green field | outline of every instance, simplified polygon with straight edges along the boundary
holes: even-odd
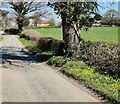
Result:
[[[87,32],[83,30],[81,32],[82,36],[85,40],[98,41],[104,41],[112,43],[117,43],[118,41],[118,27],[93,27],[91,28],[87,31]],[[36,30],[40,32],[43,36],[52,37],[56,39],[58,39],[62,40],[62,28],[43,28],[39,29],[41,28],[36,28]],[[120,33],[119,34],[120,36]]]
[[[43,36],[50,37],[52,37],[56,39],[62,40],[62,28],[36,28],[36,30],[40,32]]]

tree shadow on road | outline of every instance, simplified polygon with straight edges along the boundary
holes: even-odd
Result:
[[[0,59],[2,61],[2,65],[6,63],[10,63],[8,64],[12,65],[12,63],[16,61],[17,62],[19,63],[20,62],[24,63],[25,62],[31,63],[35,63],[47,61],[51,56],[52,58],[52,55],[45,55],[35,56],[29,52],[25,49],[20,47],[10,47],[4,46],[0,48],[0,56],[1,54]]]

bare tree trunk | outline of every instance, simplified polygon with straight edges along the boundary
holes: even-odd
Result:
[[[79,28],[78,24],[76,22],[68,23],[63,19],[62,22],[63,33],[63,37],[65,48],[65,53],[67,57],[71,56],[75,56],[75,55],[77,52],[79,48],[80,42],[81,40],[82,42],[82,38],[80,37]]]

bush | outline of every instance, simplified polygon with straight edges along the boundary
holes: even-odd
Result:
[[[53,66],[61,67],[60,71],[68,76],[80,81],[84,82],[84,83],[87,87],[91,88],[97,92],[102,95],[106,98],[108,98],[108,99],[116,104],[120,101],[119,90],[120,92],[120,79],[118,78],[114,78],[111,76],[102,74],[97,70],[95,68],[91,68],[86,65],[85,63],[77,61],[73,61],[73,59],[69,58],[65,58],[61,56],[55,56],[51,58],[50,58],[47,63],[50,65],[55,65]]]
[[[57,55],[63,55],[63,41],[58,40],[48,37],[42,37],[37,31],[33,30],[25,30],[25,32],[24,30],[20,36],[20,38],[24,38],[28,40],[30,40],[36,44],[38,48],[42,49],[40,50],[43,51],[51,51],[55,53]]]
[[[49,37],[42,37],[38,39],[36,43],[38,47],[44,51],[52,51],[56,53],[56,55],[63,55],[63,42],[59,40],[54,39]]]
[[[26,47],[31,53],[31,54],[35,56],[36,61],[40,61],[41,62],[46,61],[54,55],[54,52],[48,51],[44,51],[46,52],[41,51],[41,50],[37,45],[36,47],[36,43],[35,45],[32,41],[28,40],[24,39],[26,38],[20,38],[21,42],[23,42],[23,43]]]
[[[29,49],[32,53],[32,54],[36,54],[41,52],[40,48],[38,48],[35,44],[34,46],[30,46]]]
[[[67,63],[62,66],[62,70],[67,69],[73,68],[84,69],[88,68],[88,67],[85,63],[77,61],[68,61]]]
[[[83,43],[82,41],[78,47],[79,48],[77,52],[76,51],[76,56],[78,60],[83,61],[89,65],[89,66],[93,66],[105,73],[113,74],[114,75],[118,75],[120,74],[119,59],[120,58],[119,55],[120,54],[119,49],[120,45],[116,44],[111,44],[104,42],[97,42],[83,41]],[[48,37],[41,37],[41,35],[34,32],[36,30],[28,31],[30,30],[25,30],[21,36],[22,37],[27,38],[25,39],[32,40],[41,50],[42,51],[51,51],[55,53],[57,55],[64,55],[64,45],[63,41],[58,40]]]
[[[85,85],[91,88],[96,91],[100,94],[104,96],[106,97],[104,98],[108,98],[108,99],[116,104],[119,102],[120,102],[120,98],[119,94],[120,88],[120,79],[113,79],[112,77],[105,75],[103,75],[95,71],[95,69],[91,68],[82,69],[81,67],[81,69],[77,68],[73,67],[75,68],[70,68],[70,67],[68,68],[64,68],[63,67],[62,72],[65,74],[69,76],[75,78],[73,79],[79,80],[85,83]]]
[[[21,33],[20,38],[24,38],[28,40],[35,41],[41,37],[43,36],[38,32],[32,29],[28,29],[26,30],[25,30]]]
[[[12,28],[8,29],[5,29],[4,32],[6,33],[15,35],[19,33],[18,29]]]
[[[93,66],[102,71],[105,73],[115,74],[119,75],[120,74],[119,59],[119,45],[115,44],[110,44],[103,42],[93,42],[87,41],[89,42],[84,42],[80,45],[79,56],[78,60],[82,60],[88,64],[88,65]]]
[[[73,59],[69,58],[65,58],[61,56],[54,56],[52,57],[48,60],[47,64],[56,66],[57,67],[61,67],[62,66],[67,62]]]

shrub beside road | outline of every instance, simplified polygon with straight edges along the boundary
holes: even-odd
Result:
[[[90,88],[94,90],[105,97],[106,98],[107,98],[111,101],[117,104],[118,103],[120,102],[120,79],[118,78],[116,78],[112,76],[106,75],[102,73],[94,68],[90,67],[88,67],[85,63],[77,61],[73,61],[72,59],[68,58],[67,59],[62,57],[63,56],[55,56],[51,58],[50,58],[47,63],[50,65],[57,67],[61,67],[60,70],[60,71],[66,75],[75,79],[81,82],[81,81],[84,82],[85,85]]]
[[[116,65],[118,61],[117,60],[118,59],[117,55],[118,45],[116,44],[110,44],[103,42],[86,42],[82,45],[81,43],[81,47],[80,51],[81,55],[82,55],[80,60],[78,61],[76,61],[72,58],[65,58],[62,56],[57,56],[52,57],[53,55],[56,55],[55,51],[45,50],[43,51],[40,47],[33,43],[38,42],[38,41],[31,40],[30,36],[27,35],[27,39],[25,33],[24,35],[20,40],[28,47],[30,51],[36,54],[34,55],[43,55],[41,54],[52,55],[48,58],[48,64],[56,67],[60,67],[60,71],[68,76],[73,77],[73,78],[82,82],[88,87],[94,90],[105,97],[106,98],[108,98],[111,102],[118,103],[120,102],[120,78],[115,74],[120,74],[116,72],[120,72],[119,68],[117,69],[118,66]],[[40,42],[42,40],[39,40],[40,43],[38,44],[42,44],[46,47],[49,42],[49,38],[40,37],[40,39],[44,39],[44,42]],[[99,68],[92,67],[92,65],[99,66]],[[87,65],[91,63],[92,62],[91,68],[90,66]],[[50,38],[51,40],[50,42],[55,39]],[[51,46],[54,47],[56,46],[48,45],[51,47]],[[115,63],[114,64],[114,59],[116,59]],[[34,37],[34,34],[31,36]],[[90,61],[90,59],[93,60],[93,61]],[[46,49],[48,48],[42,47]],[[94,59],[98,59],[97,61]],[[102,67],[103,65],[103,69],[101,69]],[[112,71],[112,75],[110,74]],[[58,41],[57,39],[56,41]],[[50,58],[51,56],[52,58]],[[82,60],[82,64],[81,62]],[[115,58],[112,58],[113,57]],[[109,64],[111,65],[108,65]]]

